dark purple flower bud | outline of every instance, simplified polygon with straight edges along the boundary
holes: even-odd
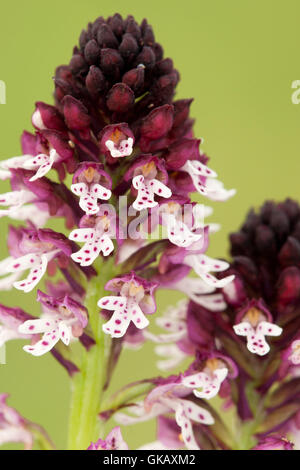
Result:
[[[300,269],[291,266],[285,269],[281,274],[278,281],[277,286],[277,301],[278,309],[280,313],[287,313],[295,308],[299,304],[300,300]]]
[[[173,124],[173,106],[169,105],[165,105],[155,109],[148,114],[143,120],[140,129],[141,135],[143,139],[152,140],[156,140],[166,135],[171,128]]]
[[[105,48],[107,49],[101,49],[100,62],[101,68],[104,73],[109,75],[117,79],[120,75],[120,71],[124,68],[124,62],[122,57],[118,51],[114,49]]]
[[[84,55],[87,63],[91,65],[97,63],[100,57],[100,48],[95,39],[91,39],[86,45],[84,51]]]
[[[132,16],[129,16],[126,23],[126,30],[125,32],[130,34],[135,37],[135,39],[139,42],[141,38],[141,31],[137,23]]]
[[[105,88],[105,82],[106,84],[105,78],[101,70],[97,67],[93,65],[90,68],[90,69],[86,78],[86,86],[88,91],[92,96],[100,94]]]
[[[71,96],[65,96],[63,100],[63,110],[66,122],[69,128],[76,130],[84,130],[88,128],[90,123],[90,117],[88,111],[85,107],[80,101],[76,99]]]
[[[112,16],[114,17],[109,18],[108,23],[112,31],[117,37],[121,37],[124,31],[124,25],[122,17],[120,14],[116,14]]]
[[[58,111],[56,107],[47,104],[42,102],[36,102],[36,109],[32,117],[32,123],[36,129],[48,129],[60,131],[66,131],[66,126],[63,119],[61,115]]]
[[[138,94],[142,89],[144,85],[144,67],[139,67],[130,70],[124,74],[122,81],[133,90],[135,94]]]
[[[201,140],[197,139],[183,139],[180,141],[176,142],[169,147],[168,152],[166,156],[166,160],[167,168],[173,170],[177,170],[181,168],[185,164],[187,160],[196,160],[200,158],[199,147]]]
[[[136,40],[131,34],[127,33],[123,35],[122,41],[119,47],[119,51],[125,60],[126,59],[130,59],[135,56],[139,49],[139,47]]]
[[[110,27],[106,24],[101,24],[97,32],[97,41],[98,43],[101,48],[117,48],[118,46],[118,41],[116,37]]]
[[[85,61],[82,55],[78,54],[75,54],[72,58],[69,65],[71,72],[75,75],[81,74],[83,72],[87,71],[88,67],[88,65]]]
[[[126,84],[122,83],[116,83],[111,89],[108,94],[107,99],[107,105],[110,110],[115,112],[122,113],[126,112],[133,106],[134,102],[134,93]]]
[[[300,266],[300,242],[295,238],[291,236],[291,238],[290,236],[282,247],[278,255],[278,259],[280,263],[283,267],[291,266],[295,265]]]
[[[135,64],[136,66],[143,65],[147,68],[151,69],[152,68],[154,67],[156,58],[154,53],[151,47],[147,46],[144,46],[142,50],[135,60]]]

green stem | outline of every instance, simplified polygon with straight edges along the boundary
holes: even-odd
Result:
[[[103,389],[106,379],[106,372],[110,343],[110,338],[102,331],[102,326],[105,321],[99,313],[99,309],[97,306],[98,299],[105,295],[105,291],[104,287],[107,281],[114,277],[116,272],[115,262],[113,256],[101,264],[101,266],[99,261],[96,267],[99,274],[93,278],[87,285],[86,300],[85,304],[89,313],[89,320],[96,344],[87,351],[84,351],[80,371],[74,375],[72,386],[72,391],[71,408],[69,426],[69,449],[74,450],[86,449],[91,441],[97,440],[102,432],[101,425],[98,415],[103,395]]]

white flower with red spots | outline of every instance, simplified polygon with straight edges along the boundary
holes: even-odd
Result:
[[[125,181],[131,180],[133,189],[136,195],[136,198],[132,205],[135,210],[140,211],[144,209],[156,207],[159,203],[153,199],[157,196],[164,198],[169,198],[173,194],[167,185],[168,179],[168,174],[164,167],[162,162],[156,157],[146,157],[140,157],[129,169],[124,176]]]
[[[86,325],[88,316],[87,311],[82,305],[67,295],[61,299],[56,299],[39,291],[38,294],[38,300],[43,304],[46,309],[45,313],[38,319],[28,320],[19,326],[18,330],[20,334],[30,335],[43,334],[42,338],[33,344],[24,346],[23,349],[34,356],[41,356],[52,350],[60,339],[67,347],[71,341],[81,336]]]
[[[282,332],[282,328],[268,320],[272,318],[270,314],[260,301],[257,303],[254,301],[241,312],[238,316],[242,321],[233,326],[234,331],[237,335],[246,337],[248,350],[253,353],[261,356],[265,355],[270,351],[270,347],[265,338],[267,336],[280,336]]]
[[[192,388],[195,396],[202,399],[210,399],[218,394],[222,383],[226,378],[228,374],[228,369],[224,363],[224,362],[212,359],[207,361],[206,360],[206,364],[202,371],[188,376],[184,377],[182,381],[183,385],[189,388]]]
[[[212,200],[217,201],[225,201],[236,194],[236,189],[227,190],[224,188],[223,183],[215,179],[217,177],[217,173],[208,167],[204,164],[197,160],[188,160],[179,170],[187,172],[190,176],[197,191],[204,196],[205,196]]]
[[[202,254],[195,255],[195,254],[188,255],[185,258],[185,264],[193,268],[196,273],[202,280],[210,286],[217,288],[221,288],[233,281],[235,275],[231,275],[221,279],[218,279],[209,272],[211,271],[216,272],[220,272],[224,271],[229,268],[229,264],[227,262],[216,259],[211,258],[206,255]]]
[[[14,258],[10,257],[4,260],[0,264],[0,275],[3,275],[11,273],[11,275],[1,279],[0,284],[4,290],[13,287],[26,293],[31,291],[38,284],[45,273],[47,268],[48,262],[58,254],[59,250],[51,250],[53,251],[41,253],[30,253],[18,258]],[[21,281],[17,281],[26,270],[30,270],[28,276]]]
[[[105,296],[98,301],[98,306],[103,309],[110,310],[114,312],[110,320],[103,325],[103,331],[107,334],[114,338],[118,338],[124,336],[131,322],[139,329],[144,329],[150,324],[145,315],[154,313],[156,309],[156,305],[153,296],[153,292],[157,285],[153,283],[148,282],[132,273],[131,275],[126,275],[112,280],[108,282],[105,288],[119,293],[119,296]]]
[[[134,177],[132,181],[133,187],[138,191],[137,197],[133,204],[133,209],[140,211],[147,208],[151,208],[157,206],[158,203],[154,200],[155,195],[165,198],[171,197],[172,193],[170,189],[166,185],[154,178],[146,178],[142,175],[137,175],[139,176]]]
[[[175,418],[176,422],[181,429],[181,439],[189,450],[200,449],[194,437],[193,428],[193,423],[197,423],[206,425],[210,425],[214,424],[214,419],[209,411],[182,397],[189,393],[188,389],[177,383],[172,382],[165,385],[160,385],[150,392],[144,402],[140,402],[135,405],[130,407],[130,412],[135,416],[130,416],[123,413],[117,413],[115,416],[116,421],[124,425],[133,424],[151,419],[163,414],[171,413],[175,413]]]
[[[98,204],[98,200],[109,200],[112,194],[110,189],[112,184],[110,176],[104,171],[101,164],[91,163],[82,163],[78,168],[73,177],[73,183],[71,186],[71,191],[79,197],[79,205],[84,212],[88,215],[98,214],[100,208]]]
[[[58,154],[55,149],[51,149],[48,155],[44,153],[41,153],[35,156],[29,155],[24,155],[19,157],[15,157],[5,160],[0,163],[0,167],[4,170],[16,169],[20,168],[28,170],[36,171],[36,173],[31,177],[29,181],[34,181],[46,175],[51,169],[54,163],[60,160],[61,158]],[[9,178],[10,176],[10,172],[7,176]]]
[[[113,141],[108,139],[105,143],[106,148],[109,150],[110,154],[113,158],[117,158],[129,156],[131,155],[133,148],[134,139],[130,137],[127,139],[121,140],[119,144],[117,144]]]
[[[200,227],[198,218],[199,214],[197,205],[193,206],[191,217],[190,216],[191,222],[188,224],[186,223],[182,209],[182,205],[174,199],[165,203],[161,203],[160,207],[161,213],[161,224],[167,228],[167,234],[169,241],[178,247],[187,248],[203,239],[204,241],[203,230],[198,230]]]
[[[270,351],[270,347],[266,341],[265,336],[280,336],[282,332],[282,328],[277,325],[265,321],[261,321],[255,328],[248,322],[242,322],[238,324],[233,326],[235,333],[240,336],[245,336],[247,340],[247,347],[250,352],[257,354],[261,356],[266,355]]]
[[[84,246],[78,251],[72,254],[71,258],[82,266],[88,266],[92,264],[102,251],[103,256],[108,256],[114,249],[114,245],[111,239],[113,232],[111,229],[111,220],[106,216],[98,217],[96,222],[94,228],[81,228],[73,230],[69,235],[69,239],[77,242],[84,242]]]

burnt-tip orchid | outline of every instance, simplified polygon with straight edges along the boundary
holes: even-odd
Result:
[[[107,334],[114,338],[121,338],[126,332],[128,327],[131,322],[139,329],[146,328],[150,323],[144,314],[153,314],[156,310],[156,304],[154,298],[154,291],[157,286],[155,283],[149,282],[135,275],[135,272],[129,275],[125,275],[121,277],[113,279],[106,284],[105,288],[119,294],[116,296],[106,296],[99,299],[98,306],[103,309],[113,311],[111,319],[103,325],[103,331]]]
[[[42,338],[38,341],[23,347],[23,350],[35,356],[40,356],[50,351],[57,343],[60,339],[67,347],[72,340],[81,336],[88,322],[88,314],[86,308],[68,295],[62,298],[54,298],[38,290],[37,300],[44,306],[44,312],[40,318],[27,320],[19,326],[18,330],[22,335],[43,334]]]

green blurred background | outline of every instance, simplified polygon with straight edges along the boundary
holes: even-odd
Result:
[[[216,170],[227,188],[235,187],[238,192],[236,197],[226,203],[214,204],[215,210],[213,220],[222,223],[222,230],[211,239],[210,254],[214,256],[226,256],[228,249],[228,234],[240,225],[249,207],[260,205],[266,198],[279,200],[288,196],[300,200],[299,177],[299,137],[300,105],[291,104],[292,82],[300,78],[299,53],[299,26],[300,4],[298,0],[281,2],[269,0],[185,0],[153,0],[149,2],[133,0],[108,2],[96,0],[52,0],[47,2],[29,0],[3,2],[1,9],[0,49],[0,80],[5,81],[7,88],[7,105],[0,105],[0,159],[20,154],[19,138],[23,129],[31,129],[30,119],[35,101],[40,100],[52,103],[53,77],[55,66],[68,62],[81,30],[90,21],[101,15],[107,16],[119,11],[122,15],[133,14],[139,21],[146,17],[153,26],[157,40],[164,46],[165,55],[172,58],[181,75],[177,96],[181,98],[195,97],[191,113],[196,119],[196,135],[205,139],[203,148],[211,157],[210,166]],[[11,342],[7,348],[7,365],[0,365],[0,393],[8,391],[11,395],[9,403],[17,408],[24,416],[45,426],[59,448],[65,448],[69,398],[69,381],[65,371],[49,356],[35,359],[22,351],[21,342]],[[141,352],[127,351],[123,354],[113,382],[114,389],[130,381],[157,374],[152,345],[146,345]],[[127,428],[123,433],[132,449],[154,438],[154,423]],[[34,315],[38,312],[33,296],[15,291],[0,294],[1,302],[13,306],[18,305]],[[174,302],[181,296],[165,292],[159,295],[159,313],[170,301]],[[1,219],[1,259],[6,256],[6,241],[7,219]],[[3,193],[9,187],[3,183]]]

